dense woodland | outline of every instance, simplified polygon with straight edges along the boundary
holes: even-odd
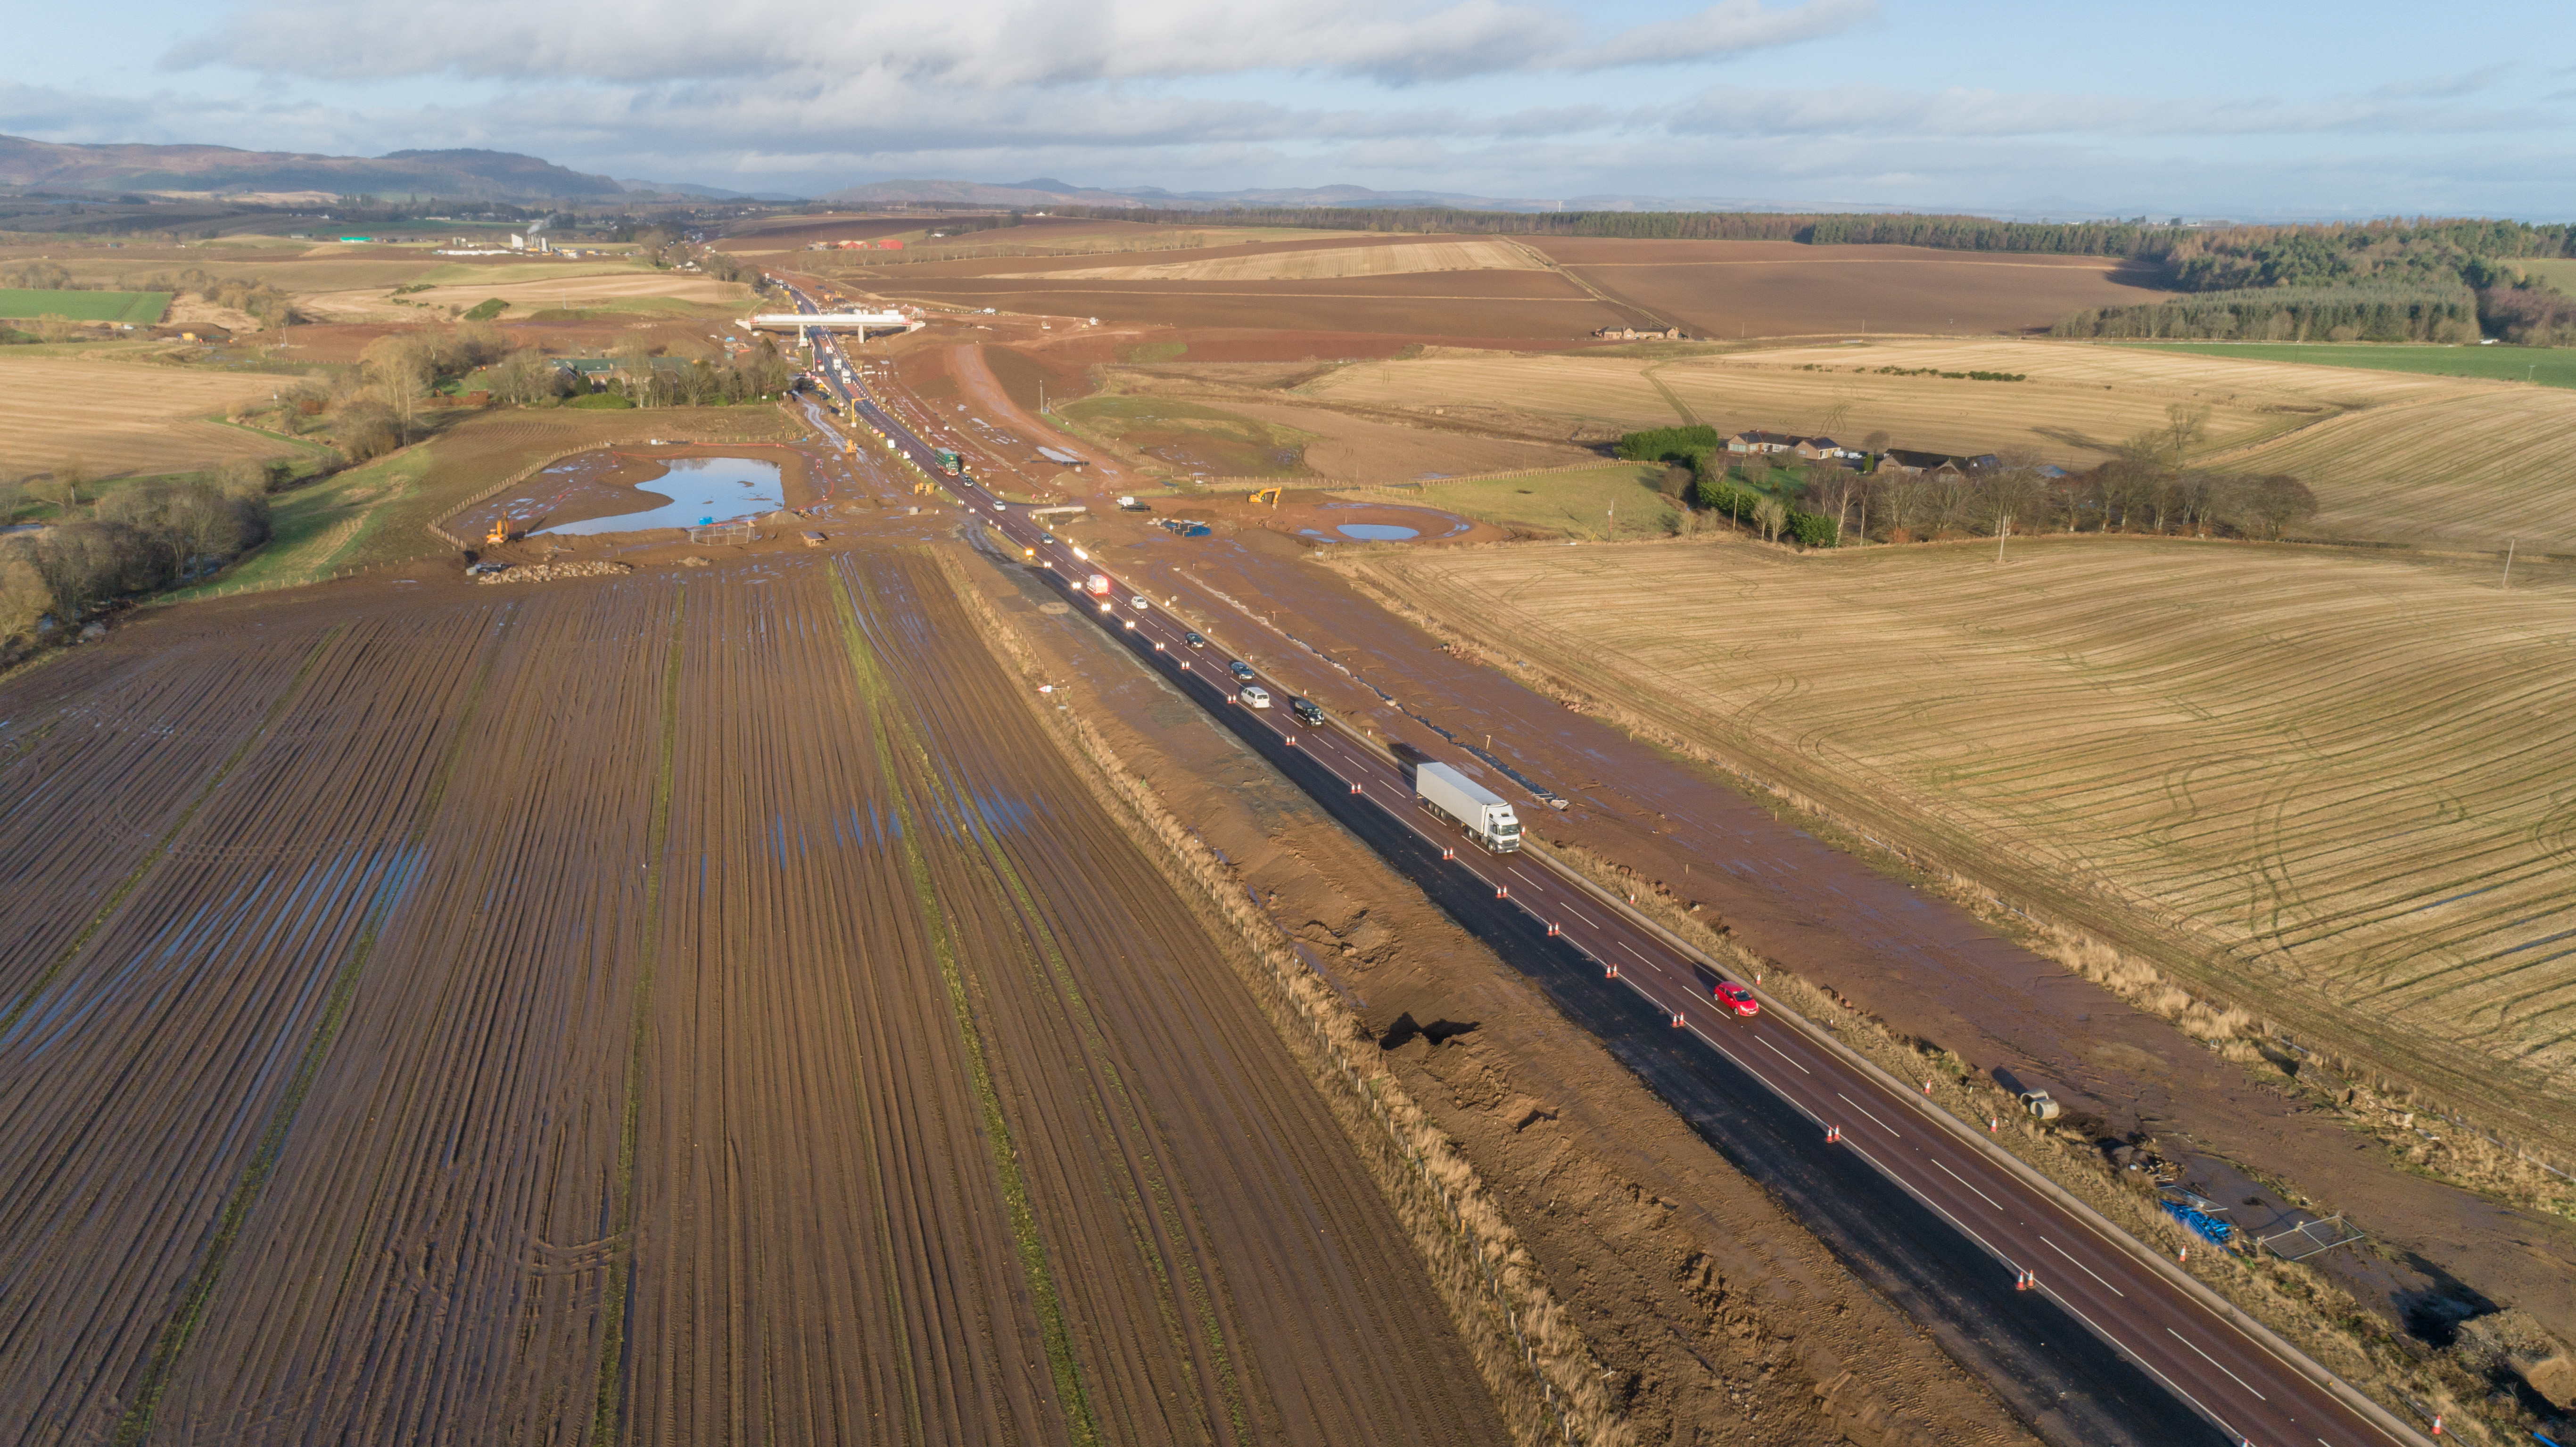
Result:
[[[0,638],[66,639],[84,615],[114,598],[159,590],[212,571],[268,538],[270,490],[283,475],[266,463],[238,460],[199,477],[158,480],[102,492],[90,486],[75,468],[62,468],[37,482],[0,484],[0,514],[16,510],[20,494],[30,491],[56,506],[67,519],[36,532],[0,539]]]

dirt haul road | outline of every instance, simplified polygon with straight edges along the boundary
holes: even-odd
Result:
[[[926,563],[885,549],[514,590],[355,587],[170,613],[0,688],[0,856],[13,879],[0,1005],[0,1441],[1496,1442],[1506,1435],[1402,1230],[1209,934],[1087,796]]]

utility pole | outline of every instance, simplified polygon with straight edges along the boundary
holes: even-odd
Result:
[[[2514,557],[2514,552],[2517,539],[2509,539],[2508,556],[2505,563],[2500,590],[2509,589],[2510,579],[2510,571]]]
[[[1998,553],[1996,562],[1999,566],[2004,560],[2005,543],[2008,537],[2011,520],[2011,516],[2007,515],[2001,519],[1998,536]]]

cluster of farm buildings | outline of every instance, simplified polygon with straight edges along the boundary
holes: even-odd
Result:
[[[1744,456],[1768,456],[1793,455],[1804,461],[1835,464],[1870,473],[1962,478],[2003,465],[1997,455],[1991,453],[1968,456],[1892,448],[1874,454],[1842,445],[1828,436],[1807,437],[1752,429],[1726,438],[1727,452]],[[2064,476],[2062,469],[2042,467],[2042,474]]]

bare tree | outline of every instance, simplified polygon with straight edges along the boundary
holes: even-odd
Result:
[[[391,413],[402,442],[409,443],[421,398],[434,379],[434,367],[423,342],[414,336],[388,336],[371,343],[361,355],[368,376]]]
[[[2178,470],[2184,465],[2189,450],[2205,437],[2212,410],[2205,404],[2175,402],[2166,408],[2166,423],[2160,437],[2169,453],[2169,465]]]
[[[1780,529],[1786,525],[1788,508],[1776,498],[1764,497],[1754,507],[1754,516],[1763,528],[1766,542],[1776,542]]]

